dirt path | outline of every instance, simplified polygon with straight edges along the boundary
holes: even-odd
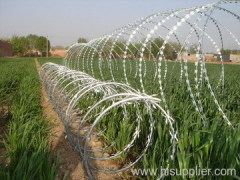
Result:
[[[43,109],[43,114],[44,118],[51,119],[50,124],[53,128],[51,130],[51,134],[49,138],[49,142],[52,153],[52,155],[56,157],[58,153],[60,157],[60,168],[58,172],[57,179],[60,180],[64,179],[75,180],[83,180],[87,179],[85,171],[83,166],[81,162],[81,159],[78,153],[73,150],[69,142],[65,138],[64,127],[61,122],[57,114],[54,110],[49,100],[46,92],[43,86],[41,86],[41,105]],[[35,58],[36,67],[39,72],[41,66],[40,66],[39,62]]]
[[[41,94],[42,96],[41,103],[43,110],[43,114],[44,118],[50,119],[50,125],[54,127],[51,130],[51,134],[49,138],[49,142],[52,153],[55,158],[58,153],[60,157],[60,169],[57,176],[58,180],[66,179],[71,180],[83,180],[88,179],[83,166],[80,155],[72,149],[72,147],[68,141],[65,137],[66,135],[64,132],[64,127],[62,123],[57,114],[53,108],[51,104],[47,94],[43,86],[41,84]],[[121,177],[121,173],[117,174],[112,174],[96,173],[95,175],[97,180],[115,180],[124,179]],[[109,161],[96,161],[96,164],[100,167],[108,168],[109,167],[114,167],[118,166],[116,161],[111,160]],[[94,144],[94,148],[101,148],[101,143],[99,140],[95,139],[90,144]],[[35,60],[36,67],[39,72],[41,66],[36,58]]]

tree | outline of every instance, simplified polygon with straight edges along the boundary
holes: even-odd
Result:
[[[88,42],[87,39],[83,38],[79,38],[78,41],[78,43],[87,43]]]
[[[11,43],[13,47],[13,53],[16,55],[24,55],[29,49],[29,42],[27,38],[25,37],[23,37],[13,36],[11,40]]]
[[[160,54],[160,49],[162,46],[164,41],[160,38],[155,38],[151,43],[149,49],[151,49],[151,53],[154,57],[158,59],[160,55],[159,52]],[[165,58],[170,59],[172,59],[173,51],[173,50],[169,44],[166,44],[164,50],[163,55],[164,53]],[[146,52],[146,55],[150,54],[148,53],[150,52]]]
[[[48,38],[41,36],[37,38],[36,43],[35,45],[37,50],[39,50],[42,54],[43,56],[43,52],[47,52],[47,45],[48,47],[48,53],[50,49],[50,41],[46,39]]]
[[[191,45],[188,49],[189,49],[188,52],[188,53],[192,54],[196,54],[197,52],[198,45],[196,44]]]
[[[239,54],[240,50],[236,49],[221,49],[221,54],[224,55],[237,54]]]
[[[169,43],[174,50],[174,51],[179,52],[181,49],[181,44],[180,44],[176,42],[169,42]]]
[[[31,50],[37,49],[36,48],[36,42],[39,37],[37,35],[31,34],[26,37],[27,38],[29,42],[29,46]]]
[[[125,42],[123,41],[120,41],[116,42],[113,50],[113,54],[114,56],[119,58],[123,56],[125,48]]]
[[[136,58],[140,58],[138,56],[140,55],[140,51],[142,47],[142,44],[140,43],[131,43],[128,47],[127,54],[131,54],[133,57],[132,58],[134,58],[135,57]]]

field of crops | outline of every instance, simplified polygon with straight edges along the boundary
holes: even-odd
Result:
[[[240,74],[240,65],[224,65],[225,71],[225,77],[224,86],[218,85],[222,70],[222,64],[206,64],[208,76],[219,104],[230,121],[231,125],[223,118],[209,89],[207,81],[203,80],[199,88],[200,93],[198,97],[201,101],[202,111],[201,115],[195,110],[196,106],[192,102],[192,98],[189,92],[185,76],[180,80],[180,62],[166,62],[168,69],[166,77],[164,81],[163,88],[168,108],[174,121],[174,128],[177,132],[178,141],[172,141],[171,127],[165,120],[163,113],[150,102],[146,105],[144,101],[139,100],[138,102],[128,101],[112,108],[102,117],[98,124],[94,122],[106,108],[121,100],[126,100],[129,95],[124,95],[118,99],[101,101],[112,93],[105,94],[106,89],[84,83],[81,78],[74,77],[74,72],[67,69],[65,73],[63,71],[64,67],[59,67],[49,64],[42,69],[47,75],[42,74],[43,79],[54,104],[65,125],[69,139],[75,148],[79,149],[80,154],[85,155],[81,150],[85,145],[76,138],[82,135],[88,136],[80,131],[92,129],[85,127],[95,123],[94,130],[101,133],[97,135],[105,144],[105,148],[93,150],[107,152],[111,156],[122,164],[122,168],[126,168],[126,162],[133,162],[143,155],[143,158],[137,163],[135,167],[150,169],[156,169],[160,167],[166,167],[176,169],[186,169],[195,167],[216,169],[219,168],[235,168],[237,172],[240,172],[239,160],[240,136],[240,125],[239,121],[240,113],[240,94],[239,90],[240,84],[238,77]],[[146,65],[148,73],[153,76],[144,76],[143,81],[147,93],[157,98],[163,98],[159,92],[159,85],[154,77],[154,61],[148,61]],[[141,89],[139,79],[135,76],[134,65],[136,62],[132,60],[132,62],[127,63],[126,67],[128,74],[128,79],[134,89]],[[122,75],[124,70],[121,68],[121,60],[117,60],[120,64],[115,66],[118,69],[113,69],[115,80],[120,83],[126,81]],[[85,72],[93,76],[92,72],[94,72],[94,78],[103,80],[97,63],[93,61],[93,71],[86,66]],[[107,60],[101,66],[105,82],[111,82],[111,76],[108,70]],[[194,77],[194,63],[188,63],[189,73],[189,77]],[[114,94],[118,93],[120,94],[126,92],[120,87],[111,86],[114,90]],[[74,100],[76,103],[68,111],[62,104],[70,102],[69,107]],[[149,140],[149,134],[151,134],[151,145],[147,151],[142,154]],[[96,155],[88,151],[90,157],[101,159],[102,155]],[[80,98],[75,101],[77,93],[82,91]],[[84,92],[84,86],[88,89],[94,88],[94,90]],[[189,78],[194,89],[194,78]],[[96,134],[92,132],[89,137],[93,138]],[[116,170],[107,168],[105,171],[114,171]],[[149,179],[155,179],[158,177],[153,175]],[[158,103],[164,108],[164,102]],[[79,73],[79,76],[89,76]],[[99,105],[91,110],[97,103]],[[148,106],[153,106],[151,111]],[[77,119],[76,115],[83,118]],[[83,121],[82,127],[79,121]],[[153,125],[153,133],[150,127]],[[135,132],[139,132],[136,138]],[[164,65],[162,71],[164,75]],[[153,122],[149,121],[153,118]],[[90,140],[87,144],[91,144]],[[228,179],[231,177],[224,177]]]
[[[48,124],[48,120],[42,118],[42,111],[40,103],[40,83],[37,71],[35,67],[34,60],[33,58],[0,58],[0,110],[0,122],[1,126],[6,126],[6,131],[1,133],[1,135],[5,133],[5,137],[1,143],[0,141],[0,148],[4,148],[3,158],[0,164],[0,179],[43,179],[55,179],[56,174],[58,167],[57,162],[50,157],[50,152],[48,146],[48,134],[51,128]],[[4,115],[1,107],[5,107],[4,109],[9,112]]]
[[[240,65],[225,65],[225,85],[214,89],[220,104],[224,111],[231,121],[233,127],[229,127],[220,114],[209,91],[205,82],[202,82],[200,96],[206,118],[204,122],[200,115],[194,110],[195,106],[191,103],[191,96],[187,93],[187,88],[186,84],[179,81],[179,77],[180,67],[179,63],[168,62],[168,73],[172,75],[167,77],[164,92],[166,96],[169,108],[175,121],[175,127],[178,133],[178,141],[171,144],[171,137],[169,133],[169,126],[164,122],[164,118],[157,109],[152,112],[154,123],[154,130],[150,148],[144,153],[144,157],[137,163],[136,167],[152,168],[165,167],[180,169],[196,167],[219,168],[235,168],[240,173],[239,155],[240,141],[240,125],[239,121],[240,113],[240,83],[238,79],[240,75]],[[1,117],[1,124],[5,123],[8,127],[5,142],[0,145],[5,147],[7,163],[1,163],[1,179],[18,179],[18,177],[29,179],[35,179],[35,177],[41,177],[38,179],[54,179],[57,169],[58,169],[49,156],[49,150],[47,146],[47,135],[50,129],[48,126],[48,121],[41,118],[41,114],[39,86],[39,78],[32,58],[26,59],[11,59],[0,59],[1,67],[1,80],[0,84],[1,94],[1,106],[9,106],[9,116],[5,117]],[[103,131],[102,141],[111,146],[107,151],[113,153],[123,149],[132,139],[135,127],[137,126],[137,114],[140,113],[142,118],[140,129],[141,133],[131,149],[116,159],[123,164],[136,158],[143,148],[145,147],[146,137],[149,133],[149,118],[148,111],[144,104],[138,103],[139,112],[134,103],[129,103],[129,105],[112,109],[96,128],[99,132]],[[90,92],[80,102],[77,106],[82,111],[81,114],[85,114],[90,106],[103,99],[102,93],[98,94]],[[216,76],[220,76],[221,64],[206,64],[209,71],[209,77],[214,88],[217,85]],[[159,97],[157,84],[149,83],[144,87],[150,87],[148,93],[154,94]],[[50,59],[38,59],[41,64],[49,61],[61,63],[61,59]],[[171,158],[173,146],[176,146],[175,159]],[[154,62],[147,62],[147,68],[153,67]],[[115,77],[120,82],[125,80],[116,74]],[[133,71],[131,82],[137,81]],[[145,77],[144,82],[149,82],[152,77]],[[106,102],[99,107],[108,106],[110,102]],[[135,89],[140,89],[139,83],[136,82]],[[101,80],[100,73],[94,77]],[[190,68],[194,68],[194,64],[189,64]],[[92,118],[100,112],[94,112]],[[74,85],[66,91],[70,92]],[[152,180],[157,177],[151,176]],[[101,111],[100,108],[95,111]],[[31,174],[34,170],[35,174]]]
[[[85,43],[77,43],[70,46],[65,58],[0,58],[0,128],[5,131],[0,133],[0,179],[16,180],[25,179],[65,179],[71,176],[65,167],[72,166],[72,156],[66,153],[63,157],[69,161],[61,162],[61,155],[67,150],[74,150],[76,163],[84,178],[93,180],[98,179],[147,179],[151,180],[166,179],[211,179],[240,179],[240,79],[239,32],[240,16],[236,10],[240,3],[236,0],[221,0],[213,3],[197,7],[162,11],[145,17],[105,35]],[[43,104],[44,97],[51,107],[51,112],[55,113],[61,126],[60,130],[63,144],[61,151],[54,151],[51,147],[50,137],[56,132],[50,122],[54,121],[45,118],[44,113],[46,108]],[[207,174],[196,172],[196,168],[202,170],[211,170]],[[161,170],[175,170],[172,175]],[[63,172],[63,177],[59,178],[59,171]],[[216,174],[216,170],[220,170],[221,174]],[[225,15],[228,21],[222,20]],[[233,23],[238,28],[232,28]],[[60,152],[59,158],[55,152]],[[188,171],[194,170],[193,175]],[[227,52],[236,54],[223,54]],[[231,169],[231,173],[225,173]],[[185,169],[188,173],[183,174]]]

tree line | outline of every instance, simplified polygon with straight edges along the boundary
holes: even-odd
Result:
[[[234,54],[240,54],[240,50],[236,50],[236,49],[233,50],[229,49],[223,49],[222,48],[221,53],[225,55]]]
[[[51,47],[50,42],[47,38],[48,37],[33,35],[35,34],[30,34],[26,36],[19,36],[15,35],[10,39],[4,40],[6,41],[12,45],[12,50],[14,55],[21,56],[27,56],[32,54],[35,52],[39,51],[41,54],[42,57],[44,55],[42,54],[49,52],[49,51]]]
[[[116,58],[120,58],[120,59],[124,57],[124,53],[126,49],[127,42],[126,40],[122,40],[120,39],[116,41],[113,39],[108,39],[107,41],[103,41],[96,47],[94,47],[95,56],[97,57],[100,54],[97,52],[101,52],[101,57],[109,56],[110,50],[112,50],[111,55],[111,56]],[[145,59],[157,59],[160,55],[159,53],[162,46],[164,42],[165,41],[160,38],[155,38],[150,41],[147,45],[143,53],[144,60]],[[143,47],[144,39],[143,40],[130,43],[127,47],[127,53],[128,59],[134,59],[139,58],[139,57],[141,53],[140,53]],[[170,43],[165,44],[165,47],[163,53],[166,59],[176,60],[177,56],[177,52],[181,49],[181,45],[177,43],[173,42],[168,42]],[[83,38],[79,38],[77,43],[85,43],[88,41],[87,40]],[[90,47],[85,49],[87,55],[88,51],[94,51]]]
[[[103,57],[108,56],[110,50],[113,45],[112,53],[112,57],[113,56],[116,58],[121,58],[124,56],[124,52],[127,44],[126,40],[118,40],[114,43],[115,39],[109,39],[106,41],[104,41],[94,48],[97,49],[99,48],[99,53],[100,51],[102,52],[101,56]],[[160,54],[160,49],[162,46],[164,42],[164,40],[160,38],[153,38],[147,45],[143,53],[143,57],[146,59],[155,59],[159,58]],[[165,44],[165,47],[163,52],[163,56],[167,59],[174,60],[177,58],[178,54],[179,51],[184,52],[186,51],[185,47],[180,47],[182,46],[178,43],[174,42],[169,42]],[[127,48],[127,54],[129,59],[139,58],[140,53],[143,46],[144,40],[143,38],[141,41],[135,42],[130,43]],[[240,54],[240,50],[234,49],[222,49],[221,52],[223,55],[234,54]],[[196,54],[197,52],[198,46],[197,44],[193,44],[188,47],[187,53],[192,54]],[[89,41],[81,36],[78,40],[78,43],[86,43]],[[88,48],[84,51],[88,52],[93,50],[91,48]],[[95,49],[95,55],[96,57],[100,54],[98,54]],[[214,52],[210,52],[208,53],[214,54]],[[102,49],[103,45],[105,48]]]

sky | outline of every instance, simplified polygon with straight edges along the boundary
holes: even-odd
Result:
[[[53,46],[59,45],[64,46],[68,46],[76,42],[79,37],[83,37],[90,40],[111,32],[117,28],[118,28],[133,22],[138,19],[160,11],[178,8],[183,8],[208,4],[217,0],[138,0],[0,0],[0,38],[10,38],[14,35],[24,36],[30,34],[35,34],[44,36],[48,36]]]

